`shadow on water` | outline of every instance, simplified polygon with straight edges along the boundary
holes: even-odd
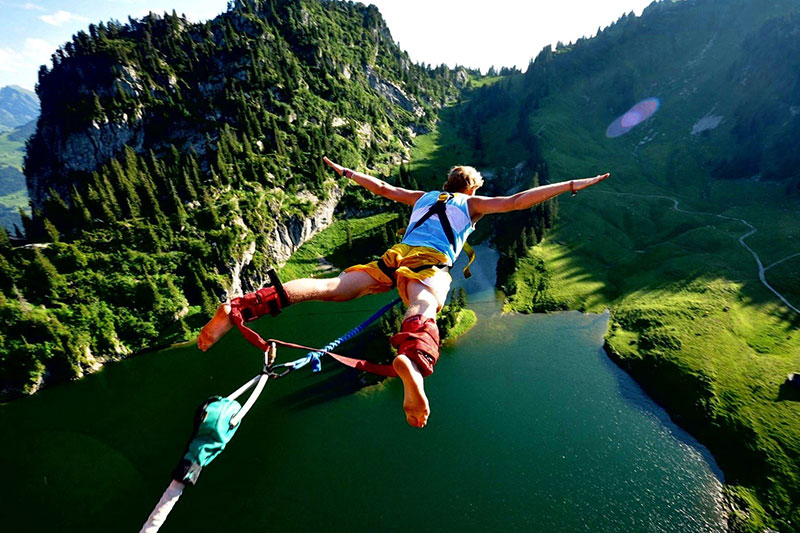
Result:
[[[278,408],[296,411],[304,410],[318,406],[355,393],[363,387],[357,371],[346,369],[338,369],[331,366],[329,370],[324,370],[320,373],[324,379],[277,399],[274,403]]]
[[[277,399],[274,404],[280,408],[299,411],[315,407],[347,396],[384,379],[377,376],[373,378],[369,375],[341,365],[330,357],[324,356],[322,360],[322,369],[313,383]],[[347,356],[367,359],[377,363],[387,363],[391,355],[388,340],[382,335],[379,327],[372,325],[357,336],[336,348],[335,352]],[[305,369],[298,372],[310,372],[310,364]],[[285,378],[292,379],[291,373]]]

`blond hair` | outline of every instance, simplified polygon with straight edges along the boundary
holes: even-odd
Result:
[[[474,168],[470,166],[455,166],[451,168],[443,188],[446,192],[463,192],[469,188],[477,189],[483,185],[483,179],[480,173]]]

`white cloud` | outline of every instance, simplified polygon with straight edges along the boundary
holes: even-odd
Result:
[[[38,18],[49,25],[60,26],[69,21],[88,22],[88,18],[71,13],[60,9],[59,11],[50,15],[43,15]]]
[[[35,70],[38,65],[48,63],[50,56],[57,47],[41,39],[31,38],[27,38],[21,50],[16,50],[6,47],[0,49],[0,72],[18,73]]]
[[[9,48],[0,48],[0,72],[19,72],[25,65],[21,54]]]
[[[45,11],[45,8],[37,4],[30,2],[20,5],[21,8],[27,10]]]
[[[31,57],[47,57],[54,52],[56,47],[44,40],[35,38],[26,38],[25,43],[25,55]]]

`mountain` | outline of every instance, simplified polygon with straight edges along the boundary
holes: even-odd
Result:
[[[26,89],[15,85],[0,87],[0,131],[16,128],[36,119],[39,113],[39,100],[35,93]]]
[[[43,383],[75,378],[106,360],[191,338],[220,301],[262,284],[269,266],[279,266],[305,241],[332,223],[334,211],[372,213],[377,207],[323,165],[322,154],[353,168],[368,168],[387,176],[407,156],[414,136],[432,129],[440,107],[456,100],[469,75],[466,70],[417,66],[398,48],[376,7],[348,2],[308,0],[239,0],[214,19],[197,25],[173,13],[88,26],[56,51],[52,68],[41,67],[37,89],[42,108],[23,163],[33,212],[21,220],[30,245],[16,248],[0,231],[0,389],[9,396],[36,391]],[[386,212],[382,226],[351,231],[356,250],[373,250],[367,242],[380,242],[395,217]]]
[[[176,15],[150,16],[121,27],[113,23],[89,27],[89,34],[81,32],[56,54],[56,63],[50,72],[43,71],[38,89],[43,109],[28,155],[26,170],[33,206],[41,209],[52,187],[65,200],[75,185],[82,194],[89,175],[116,158],[120,160],[127,145],[144,161],[151,150],[157,159],[175,147],[183,156],[193,152],[203,178],[215,167],[220,144],[225,144],[227,130],[248,137],[248,154],[258,154],[243,172],[257,174],[265,186],[321,192],[325,173],[316,154],[349,138],[353,154],[344,156],[347,164],[365,163],[385,169],[384,154],[394,153],[396,159],[408,148],[415,131],[425,129],[435,118],[435,111],[448,96],[454,98],[456,74],[445,67],[428,72],[411,63],[406,54],[398,50],[376,8],[336,2],[248,1],[232,3],[232,10],[205,24],[192,24]]]
[[[627,14],[594,37],[542,50],[524,74],[501,77],[465,95],[463,106],[453,112],[448,127],[464,133],[461,142],[472,150],[479,165],[498,175],[512,175],[521,161],[556,182],[611,171],[611,179],[559,204],[559,221],[539,245],[530,247],[529,237],[498,231],[495,239],[502,254],[497,277],[508,297],[508,308],[526,312],[558,309],[611,310],[607,350],[685,428],[708,446],[724,471],[732,531],[797,531],[800,523],[800,398],[786,381],[787,373],[800,371],[800,257],[798,253],[800,182],[797,147],[800,143],[800,8],[795,1],[719,0],[654,1],[639,17]],[[642,100],[660,104],[652,116],[637,115]],[[608,128],[618,120],[626,121],[626,128]]]
[[[28,210],[28,198],[25,179],[22,170],[26,141],[34,133],[36,121],[32,120],[24,124],[8,131],[0,132],[0,227],[4,228],[10,232],[16,232],[16,228],[22,228],[22,223],[19,213],[20,209]]]

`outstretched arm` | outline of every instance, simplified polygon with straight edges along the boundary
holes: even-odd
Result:
[[[375,177],[360,173],[354,171],[332,162],[327,157],[323,157],[323,161],[341,176],[348,177],[371,192],[389,199],[413,206],[416,202],[424,193],[421,191],[415,191],[393,186]]]
[[[550,199],[565,192],[570,192],[574,194],[609,177],[609,173],[593,177],[550,184],[526,190],[511,196],[499,197],[489,197],[475,196],[469,199],[470,216],[475,219],[486,214],[499,213],[525,209]]]

